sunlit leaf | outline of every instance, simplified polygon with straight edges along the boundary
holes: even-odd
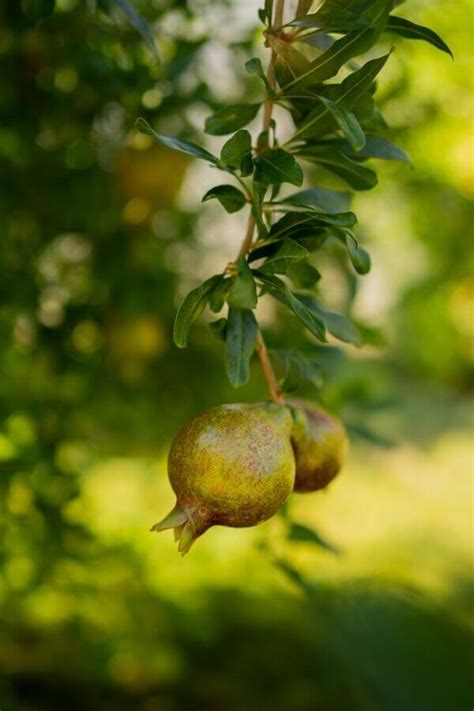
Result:
[[[405,38],[417,40],[423,40],[453,57],[453,55],[449,47],[437,33],[430,29],[416,24],[404,18],[394,16],[390,16],[388,20],[386,31],[397,34]]]

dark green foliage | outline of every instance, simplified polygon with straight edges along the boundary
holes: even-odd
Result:
[[[265,39],[273,51],[277,87],[270,83],[259,58],[252,58],[246,64],[247,72],[261,77],[268,100],[281,104],[291,113],[295,126],[294,132],[282,147],[278,143],[274,122],[257,138],[253,161],[250,133],[242,128],[256,116],[260,103],[233,104],[218,109],[206,120],[206,131],[214,135],[222,135],[238,131],[223,145],[220,161],[199,146],[156,134],[144,121],[139,127],[167,145],[204,159],[233,174],[238,181],[253,174],[253,183],[247,185],[248,193],[253,196],[251,207],[259,238],[251,247],[248,262],[267,259],[255,273],[263,286],[262,295],[268,291],[296,315],[306,328],[320,340],[325,341],[325,325],[336,338],[359,345],[361,338],[357,328],[341,315],[326,311],[310,296],[305,304],[275,274],[287,275],[298,286],[311,290],[321,275],[306,259],[310,253],[319,250],[331,235],[343,242],[355,271],[362,276],[370,270],[370,257],[350,230],[357,222],[354,214],[346,211],[351,194],[322,187],[309,188],[282,199],[277,197],[283,184],[302,185],[304,175],[297,159],[303,159],[322,168],[356,191],[368,191],[378,183],[374,169],[362,164],[369,158],[408,161],[407,155],[376,129],[386,131],[385,122],[374,101],[375,80],[388,58],[387,53],[354,69],[353,60],[373,49],[381,35],[387,31],[414,39],[424,39],[444,51],[450,51],[436,33],[391,15],[393,0],[356,0],[342,4],[328,0],[314,13],[309,13],[312,3],[299,1],[295,19],[287,24],[284,37],[281,28],[272,28],[272,3],[267,3],[258,15],[269,28]],[[224,297],[232,309],[254,309],[257,299],[254,280],[243,256],[238,262],[237,273]],[[202,200],[217,198],[228,212],[240,211],[247,199],[240,189],[222,184],[208,191]],[[179,313],[178,344],[183,345],[184,333],[207,299],[195,290],[190,305]],[[341,36],[333,42],[329,39],[314,59],[295,47],[317,35],[328,37],[331,32]],[[342,81],[328,83],[343,69]],[[233,311],[231,332],[235,332],[237,317]],[[272,215],[287,213],[272,224]],[[240,380],[233,372],[233,384]],[[217,306],[221,306],[224,299],[217,299]]]
[[[226,371],[230,382],[233,386],[238,387],[246,384],[249,378],[249,364],[250,358],[255,348],[258,331],[258,326],[254,314],[249,310],[230,307],[225,333],[225,349]]]

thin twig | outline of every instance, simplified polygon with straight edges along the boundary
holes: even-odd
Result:
[[[260,330],[257,339],[257,353],[259,357],[270,394],[272,400],[277,403],[283,403],[284,399],[273,369],[265,342]]]
[[[276,378],[262,333],[259,331],[257,342],[257,352],[272,400],[277,403],[284,403],[283,397]],[[247,255],[251,248],[256,223],[252,208],[248,220],[245,236],[239,253],[239,257]],[[276,0],[274,15],[270,29],[281,27],[283,23],[284,7],[285,0]],[[262,127],[263,132],[269,131],[273,110],[273,101],[267,97],[264,103],[264,109]],[[267,78],[270,86],[276,90],[275,67],[276,55],[273,49],[267,72]]]

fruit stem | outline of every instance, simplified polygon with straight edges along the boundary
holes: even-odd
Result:
[[[273,402],[281,404],[285,402],[276,378],[262,333],[259,331],[257,338],[257,353],[259,357],[270,394]]]
[[[284,400],[275,375],[264,339],[260,330],[257,339],[257,353],[259,357],[272,401],[283,404]],[[256,224],[255,218],[251,207],[247,225],[245,236],[239,252],[239,257],[247,255],[251,248]],[[283,23],[284,8],[285,0],[277,0],[275,7],[274,16],[270,24],[269,29],[280,28]],[[264,109],[262,127],[262,131],[266,132],[269,130],[272,117],[274,103],[270,98],[266,98],[264,104]],[[274,67],[276,59],[276,55],[273,49],[267,71],[267,78],[270,86],[276,90],[276,84]]]

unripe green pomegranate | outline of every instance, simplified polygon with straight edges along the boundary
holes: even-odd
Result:
[[[179,544],[178,549],[184,556],[195,540],[214,524],[235,527],[253,526],[273,516],[292,491],[295,474],[295,460],[290,440],[293,423],[290,411],[284,406],[269,404],[231,404],[217,407],[201,413],[187,422],[173,441],[168,458],[168,475],[178,502],[169,515],[150,530],[157,531],[173,528]]]
[[[288,401],[293,415],[294,423],[291,438],[295,457],[296,469],[294,492],[310,492],[319,490],[326,487],[339,472],[345,459],[348,444],[346,431],[341,422],[335,417],[311,402],[299,400]]]

